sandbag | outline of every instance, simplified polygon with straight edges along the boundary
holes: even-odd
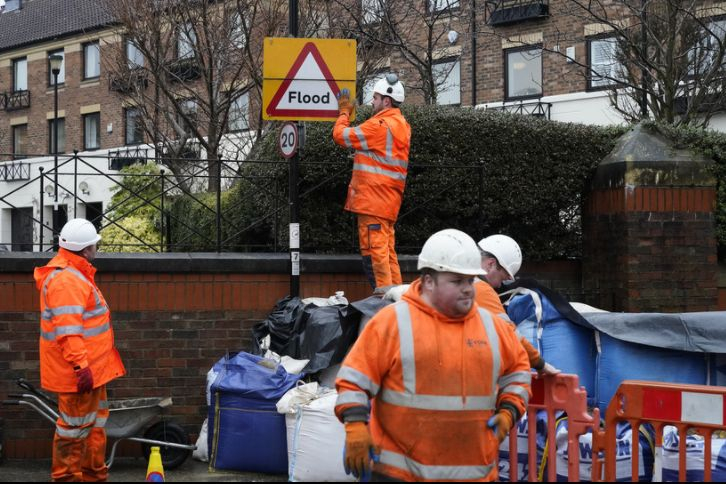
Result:
[[[632,471],[632,428],[628,422],[617,422],[616,427],[616,482],[630,482]],[[639,457],[638,462],[639,466],[638,477],[639,482],[650,482],[653,476],[654,458],[654,447],[655,431],[651,425],[641,425],[639,431]],[[568,419],[565,417],[557,421],[556,430],[557,460],[556,473],[558,482],[568,482],[568,464],[572,449],[568,449]],[[579,436],[579,482],[591,482],[592,476],[592,431]]]
[[[351,482],[356,480],[353,476],[345,474],[342,458],[342,454],[345,443],[345,428],[333,413],[337,397],[337,392],[314,382],[291,389],[277,404],[278,412],[285,414],[287,434],[288,462],[288,474],[290,482],[313,482],[344,481]]]
[[[285,418],[277,412],[276,403],[290,388],[294,387],[301,376],[288,374],[282,366],[271,360],[241,352],[225,360],[217,377],[211,387],[211,402],[208,413],[209,430],[210,468],[281,474],[287,473],[287,452]]]
[[[526,412],[523,417],[517,422],[517,454],[516,458],[517,472],[517,482],[527,482],[529,473],[528,440],[528,415]],[[541,465],[546,442],[547,432],[547,413],[543,410],[539,410],[536,415],[537,421],[536,426],[537,440],[536,444],[537,450],[537,466],[536,475],[540,475],[544,470]],[[499,476],[499,480],[503,482],[508,482],[510,478],[510,469],[513,459],[510,459],[509,448],[509,436],[504,439],[499,448],[499,460],[498,464]]]
[[[603,414],[622,381],[627,380],[641,380],[668,383],[699,384],[706,385],[707,376],[706,355],[699,353],[687,352],[670,349],[665,349],[625,342],[611,337],[603,333],[599,333],[598,337],[600,342],[597,363],[597,404]]]
[[[677,429],[672,426],[665,426],[663,433],[663,444],[662,461],[659,455],[656,473],[661,472],[662,482],[679,482],[679,437]],[[704,465],[705,439],[699,435],[688,435],[686,439],[686,482],[704,482]],[[713,482],[726,482],[726,437],[721,433],[713,436],[711,443],[711,465]]]

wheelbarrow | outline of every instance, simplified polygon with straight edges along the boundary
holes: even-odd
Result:
[[[182,464],[197,446],[189,444],[188,436],[182,427],[175,423],[162,418],[162,411],[172,405],[172,398],[140,398],[136,399],[109,401],[109,416],[105,426],[107,438],[114,440],[106,465],[111,469],[118,444],[124,440],[136,441],[142,444],[144,456],[148,460],[152,446],[159,446],[164,469],[174,469]],[[8,395],[14,400],[3,401],[3,405],[22,405],[30,407],[54,425],[58,417],[57,402],[36,388],[25,379],[21,378],[16,381],[17,385],[29,393]]]

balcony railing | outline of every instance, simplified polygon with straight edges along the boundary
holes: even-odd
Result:
[[[549,0],[487,0],[485,8],[485,17],[488,24],[494,26],[501,26],[536,19],[549,17]]]
[[[7,92],[0,94],[0,109],[4,109],[6,111],[11,111],[28,108],[30,107],[30,91],[25,90],[19,91]]]
[[[144,72],[136,70],[129,70],[129,71],[119,75],[112,76],[109,80],[109,90],[124,93],[129,93],[139,89],[144,90],[148,85],[148,78]]]
[[[0,163],[0,181],[15,181],[30,180],[30,164],[19,162]]]
[[[173,61],[169,66],[169,70],[173,81],[188,81],[196,79],[201,76],[201,69],[198,61],[193,57],[191,58],[184,58]]]
[[[132,165],[136,163],[145,164],[148,157],[149,148],[131,147],[115,150],[110,150],[108,154],[109,170],[120,170],[127,166]]]
[[[486,107],[488,109],[507,112],[515,114],[539,117],[549,120],[551,115],[551,111],[552,103],[547,103],[539,101],[534,102],[521,102],[516,104],[512,104],[492,107]]]

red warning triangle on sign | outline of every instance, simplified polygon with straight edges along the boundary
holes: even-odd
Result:
[[[338,114],[337,96],[340,90],[328,67],[318,49],[313,42],[306,43],[266,109],[267,114],[271,116],[290,116],[335,118]]]

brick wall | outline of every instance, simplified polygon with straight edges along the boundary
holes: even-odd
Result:
[[[289,287],[285,254],[260,256],[234,255],[209,256],[165,255],[131,257],[117,256],[99,258],[97,281],[111,307],[117,344],[129,374],[111,383],[108,390],[111,399],[172,396],[174,401],[169,413],[193,435],[197,434],[206,414],[204,390],[206,373],[212,365],[228,351],[249,350],[251,345],[250,328],[265,317],[278,299],[287,295]],[[21,376],[36,384],[39,380],[38,351],[38,294],[31,276],[33,267],[44,264],[48,257],[14,254],[0,256],[0,401],[17,390],[14,381]],[[328,296],[341,289],[351,302],[370,296],[370,288],[361,270],[358,256],[303,257],[302,297]],[[13,458],[48,457],[54,428],[33,411],[12,407],[0,407],[0,414],[5,420],[6,456]],[[523,276],[534,277],[574,299],[579,299],[579,264],[575,262],[526,264],[521,272]],[[403,256],[402,263],[408,281],[414,278],[414,258]],[[134,456],[140,449],[134,444],[121,449]]]

